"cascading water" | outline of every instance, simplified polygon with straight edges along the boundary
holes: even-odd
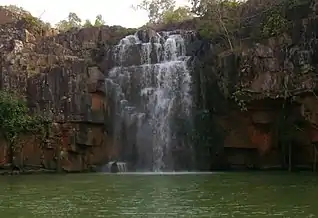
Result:
[[[138,34],[127,36],[121,40],[114,50],[114,58],[116,65],[110,72],[106,80],[106,91],[112,100],[114,108],[114,130],[113,134],[116,145],[122,147],[123,160],[133,162],[137,170],[170,171],[188,167],[181,166],[179,162],[189,162],[184,165],[190,164],[191,145],[188,140],[189,129],[191,129],[191,107],[192,103],[190,93],[191,77],[187,65],[189,58],[186,54],[185,41],[181,33],[166,32],[162,33],[154,33],[146,39]],[[187,160],[178,160],[182,158]]]

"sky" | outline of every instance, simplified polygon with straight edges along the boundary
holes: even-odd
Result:
[[[135,11],[131,6],[137,4],[142,0],[91,0],[87,1],[83,0],[0,0],[0,5],[15,5],[21,7],[30,12],[33,16],[41,18],[43,21],[51,23],[53,25],[59,21],[67,18],[69,12],[75,12],[83,21],[87,19],[94,21],[97,14],[101,14],[107,25],[120,25],[124,27],[139,27],[143,25],[147,20],[147,13],[144,11]],[[178,5],[182,5],[186,4],[187,0],[176,0]]]

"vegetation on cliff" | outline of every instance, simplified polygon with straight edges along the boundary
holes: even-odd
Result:
[[[32,15],[32,14],[20,7],[14,5],[10,5],[8,6],[3,6],[2,8],[10,12],[11,12],[11,16],[12,16],[14,20],[18,21],[27,29],[31,32],[40,35],[42,35],[42,33],[50,29],[52,24],[43,22],[42,20],[33,16]]]
[[[93,24],[88,18],[83,25],[82,22],[82,20],[76,13],[72,12],[70,12],[67,18],[68,19],[62,20],[56,24],[56,28],[61,31],[65,31],[69,30],[73,28],[92,27],[94,26],[97,27],[104,25],[105,25],[105,21],[103,19],[102,15],[97,15],[95,20]]]
[[[132,6],[136,10],[145,10],[148,14],[148,24],[167,24],[176,23],[195,18],[200,18],[197,27],[202,37],[210,39],[222,38],[230,49],[237,47],[239,35],[248,35],[252,37],[269,37],[281,34],[288,29],[291,20],[290,13],[293,9],[302,5],[309,5],[312,0],[257,0],[249,0],[245,1],[235,0],[188,0],[192,7],[184,6],[176,7],[176,0],[143,0],[140,4]],[[98,14],[93,22],[87,19],[84,22],[75,12],[70,12],[66,19],[60,21],[54,26],[61,31],[67,31],[73,28],[94,27],[106,25],[102,15]],[[33,17],[30,13],[17,6],[11,5],[6,7],[15,13],[21,15],[28,25],[39,32],[42,29],[47,29],[51,27],[50,23],[45,23],[38,18]]]
[[[217,36],[224,36],[232,49],[234,45],[231,45],[244,37],[251,37],[254,39],[265,38],[279,35],[287,31],[295,17],[295,8],[299,8],[303,6],[308,8],[313,0],[263,0],[259,1],[253,0],[244,1],[232,0],[192,0],[193,12],[202,17],[201,31],[203,35],[211,38]]]
[[[202,37],[219,41],[223,41],[223,45],[227,48],[233,51],[237,49],[241,43],[240,41],[247,37],[257,39],[275,36],[287,31],[290,25],[290,21],[289,12],[301,5],[308,5],[311,0],[280,0],[276,1],[272,0],[263,0],[259,1],[253,0],[244,1],[234,0],[189,0],[193,8],[190,8],[185,6],[176,8],[175,0],[143,0],[139,5],[133,6],[138,10],[144,10],[148,12],[149,24],[168,24],[175,23],[193,18],[197,18],[198,22],[196,27]]]
[[[50,25],[52,24],[43,22],[41,19],[33,16],[27,11],[22,8],[15,5],[10,5],[8,6],[3,6],[3,8],[9,11],[10,11],[17,21],[19,20],[23,21],[24,24],[26,28],[27,29],[31,31],[36,33],[41,34],[42,31],[45,31],[53,27]],[[104,25],[105,25],[105,21],[103,19],[102,15],[97,15],[95,20],[93,23],[88,19],[86,19],[84,23],[83,23],[81,18],[75,13],[74,12],[70,12],[66,19],[59,21],[55,26],[59,31],[64,32],[74,28],[94,27],[92,26],[98,27]]]
[[[48,120],[41,116],[35,115],[30,115],[29,110],[25,101],[13,93],[8,92],[4,91],[0,91],[0,130],[3,136],[10,148],[10,158],[13,159],[13,156],[16,149],[17,142],[22,135],[31,133],[38,136],[43,137],[45,136],[49,122]],[[10,163],[13,163],[12,159]]]
[[[246,1],[230,0],[191,0],[192,6],[192,12],[199,16],[198,29],[201,37],[211,40],[215,46],[215,52],[224,56],[231,54],[237,57],[244,48],[244,42],[260,42],[265,39],[272,37],[278,37],[286,33],[289,34],[295,24],[297,19],[302,19],[302,17],[307,17],[314,0],[250,0]],[[245,88],[237,84],[235,88],[234,93],[230,93],[234,101],[239,105],[242,110],[246,110],[246,100],[251,99],[252,93],[241,91]],[[224,77],[223,74],[218,76]]]

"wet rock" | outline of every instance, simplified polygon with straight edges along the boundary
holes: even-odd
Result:
[[[136,32],[138,33],[136,33],[138,37],[142,43],[155,42],[156,42],[157,37],[158,39],[157,32],[150,28],[146,28],[148,29],[143,29]]]
[[[110,172],[113,173],[118,173],[119,171],[119,167],[117,163],[118,162],[115,162],[111,164]]]

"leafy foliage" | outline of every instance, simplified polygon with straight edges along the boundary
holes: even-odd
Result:
[[[289,0],[287,3],[286,1],[287,5],[286,5],[288,9],[291,9],[296,8],[300,6],[307,5],[311,4],[312,0]]]
[[[46,31],[50,29],[51,29],[51,27],[50,23],[45,23],[39,19],[34,17],[30,15],[28,15],[24,17],[24,20],[26,24],[26,28],[31,31],[34,32],[35,32],[41,35],[42,33],[42,31]]]
[[[263,25],[262,32],[264,36],[268,36],[269,37],[278,35],[284,32],[288,27],[288,22],[282,15],[279,11],[276,11],[271,14],[272,15],[267,16]]]
[[[94,26],[97,27],[104,25],[105,25],[105,21],[103,19],[102,15],[98,14],[100,15],[97,15],[95,21]]]
[[[38,116],[34,115],[34,116],[30,115],[27,107],[26,102],[17,96],[11,93],[3,91],[0,91],[0,130],[4,137],[12,147],[18,137],[22,134],[27,133],[31,133],[43,135],[48,122],[44,117]]]
[[[203,37],[212,38],[216,36],[220,36],[227,40],[230,47],[235,46],[233,37],[237,41],[239,40],[238,36],[241,35],[245,37],[249,36],[259,38],[276,36],[281,34],[288,29],[290,21],[289,19],[293,19],[295,13],[300,8],[306,12],[306,8],[310,8],[312,0],[250,0],[246,1],[234,0],[190,0],[192,4],[192,12],[201,17],[201,21],[199,25],[200,32]]]
[[[198,28],[199,28],[200,35],[206,38],[211,38],[215,36],[220,36],[224,38],[230,48],[233,49],[232,30],[239,28],[240,24],[240,9],[242,2],[235,0],[203,0],[199,1],[195,0],[192,0],[192,12],[198,15],[202,18]]]
[[[194,17],[189,7],[181,7],[175,8],[175,0],[143,0],[141,3],[136,6],[135,5],[135,9],[140,10],[144,10],[148,12],[149,23],[154,24],[165,24],[177,22]]]
[[[201,36],[208,39],[215,39],[219,43],[226,46],[232,51],[239,50],[241,45],[242,40],[249,38],[260,39],[270,37],[277,36],[285,32],[289,29],[290,24],[295,17],[296,11],[300,8],[305,13],[309,10],[312,0],[244,0],[190,0],[192,7],[192,12],[199,16],[198,28]]]
[[[70,12],[67,19],[66,20],[62,20],[56,24],[57,29],[58,29],[62,31],[66,31],[73,28],[80,28],[82,20],[78,17],[76,13],[72,12]]]
[[[83,25],[83,27],[87,28],[88,27],[93,27],[93,25],[89,19],[85,20],[85,23]]]
[[[99,27],[103,25],[105,25],[105,21],[103,19],[102,15],[97,15],[93,25],[90,20],[86,19],[84,23],[82,26],[82,21],[75,12],[70,12],[67,19],[66,20],[62,20],[56,24],[56,28],[60,30],[61,31],[67,31],[73,28],[91,27],[96,26],[94,27]]]
[[[268,37],[276,36],[281,34],[288,30],[289,24],[293,21],[289,19],[295,19],[295,14],[298,14],[297,10],[300,10],[300,14],[305,12],[306,14],[312,9],[310,9],[312,1],[313,0],[280,0],[277,4],[271,7],[270,10],[266,11],[262,24],[262,30],[263,36]]]
[[[48,23],[43,22],[41,19],[34,17],[28,12],[26,11],[21,7],[19,7],[15,5],[8,5],[10,6],[5,6],[4,8],[10,11],[24,21],[25,27],[30,31],[34,33],[41,34],[42,34],[42,31],[45,31],[50,29],[51,27],[52,26]]]
[[[149,22],[152,23],[159,23],[162,19],[164,13],[168,11],[173,11],[175,6],[175,0],[143,0],[141,3],[134,7],[137,9],[141,9],[147,11],[148,13]]]
[[[162,16],[161,21],[164,24],[174,23],[177,22],[181,22],[181,21],[193,18],[193,13],[192,15],[191,11],[189,7],[178,7],[177,9],[173,10],[174,9],[170,10],[164,11]]]
[[[245,100],[244,102],[244,97],[245,97],[248,95],[241,90],[239,89],[237,90],[233,93],[232,93],[231,97],[236,103],[239,107],[241,111],[247,111],[247,106]]]
[[[240,19],[240,8],[242,4],[242,1],[232,0],[190,0],[192,7],[192,12],[197,15],[201,17],[201,21],[198,28],[201,36],[208,39],[212,38],[216,36],[224,36],[230,39],[230,33],[234,29],[239,27]]]
[[[225,15],[231,11],[231,9],[237,8],[239,6],[243,3],[243,1],[233,0],[190,0],[190,1],[192,5],[192,12],[198,15],[199,16],[207,16],[207,15],[215,13],[218,10],[222,11],[222,14]]]

